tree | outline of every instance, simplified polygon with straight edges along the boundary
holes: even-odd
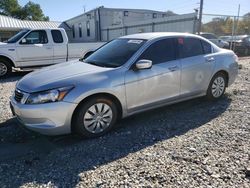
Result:
[[[172,11],[169,10],[165,12],[166,16],[172,16],[179,15],[177,14]]]
[[[22,7],[18,4],[17,0],[1,0],[0,3],[0,14],[13,17],[18,18],[19,18]]]
[[[236,33],[234,34],[237,35],[250,34],[250,12],[249,12],[239,19],[239,22],[236,16],[234,17],[218,17],[211,19],[213,20],[202,25],[202,30],[203,32],[207,32],[214,33],[218,35],[232,35],[233,25]]]
[[[17,0],[1,0],[0,3],[0,14],[24,20],[44,21],[49,21],[49,17],[45,16],[39,4],[34,3],[30,1],[23,7],[19,5]]]
[[[39,20],[48,21],[49,19],[49,17],[45,16],[44,15],[42,10],[39,4],[34,3],[30,1],[23,7],[24,14],[26,14],[25,17],[26,20],[30,20],[39,21]]]

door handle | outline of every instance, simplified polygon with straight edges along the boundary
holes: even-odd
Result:
[[[176,64],[176,66],[169,67],[168,69],[172,72],[173,72],[179,69],[179,68]]]
[[[51,50],[53,48],[51,47],[46,47],[46,49]]]
[[[206,62],[211,63],[209,62],[214,62],[215,60],[215,58],[213,57],[208,57],[210,58],[206,58]]]

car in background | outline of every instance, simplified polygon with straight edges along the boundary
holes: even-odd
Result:
[[[219,39],[226,41],[230,38],[232,37],[230,36],[220,36]]]
[[[241,55],[245,56],[250,55],[250,35],[238,35],[236,36],[231,36],[226,39],[226,40],[229,44],[229,45],[233,51],[239,55]]]
[[[25,29],[21,31],[4,43],[0,43],[0,79],[9,76],[12,72],[12,68],[25,70],[26,69],[30,70],[35,68],[42,67],[65,62],[69,60],[77,59],[81,58],[85,54],[89,53],[94,50],[106,43],[101,42],[79,43],[69,43],[67,34],[65,30],[61,28],[56,29]]]
[[[215,34],[211,33],[200,33],[200,37],[201,36],[209,40],[218,46],[218,47],[223,48],[229,48],[229,43],[226,41],[217,37]]]
[[[238,74],[238,58],[231,50],[221,49],[211,42],[199,36],[190,34],[164,32],[166,33],[149,33],[137,34],[121,37],[106,44],[87,57],[82,60],[78,60],[52,66],[36,71],[25,76],[16,84],[16,88],[11,100],[10,105],[13,113],[21,123],[30,129],[48,135],[57,135],[75,132],[86,137],[97,137],[102,135],[114,128],[118,119],[127,117],[140,112],[206,95],[208,99],[216,100],[223,96],[226,88],[233,84]]]

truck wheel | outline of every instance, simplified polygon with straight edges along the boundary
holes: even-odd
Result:
[[[224,74],[220,72],[216,74],[212,79],[210,83],[209,87],[207,91],[207,95],[206,95],[208,99],[213,100],[220,99],[218,98],[222,97],[225,92],[227,83],[227,79],[225,75],[226,74]]]
[[[109,99],[105,97],[95,97],[84,103],[80,106],[73,118],[73,130],[78,134],[85,137],[90,138],[98,137],[103,135],[112,129],[116,123],[118,114],[116,105]]]
[[[11,71],[12,73],[12,68],[11,64],[7,61],[3,59],[0,59],[0,78],[6,77],[6,76],[10,75]]]

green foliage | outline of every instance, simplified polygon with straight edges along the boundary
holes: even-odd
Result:
[[[39,4],[34,3],[30,1],[24,6],[23,7],[19,5],[17,0],[0,0],[0,14],[24,20],[44,21],[49,21],[49,17],[45,16]]]

